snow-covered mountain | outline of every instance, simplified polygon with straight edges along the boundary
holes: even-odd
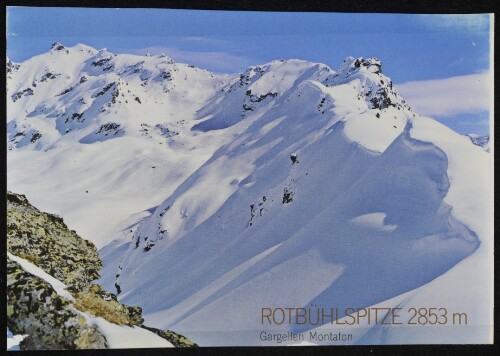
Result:
[[[175,63],[165,55],[151,56],[115,55],[105,49],[98,51],[82,44],[69,48],[55,42],[50,51],[19,64],[8,61],[8,99],[7,118],[9,187],[27,194],[31,201],[43,209],[61,214],[71,227],[101,247],[110,241],[116,233],[142,217],[144,212],[158,204],[197,168],[210,157],[230,133],[221,134],[217,132],[200,135],[190,130],[199,108],[229,81],[232,77],[216,75],[189,65]],[[138,214],[130,221],[131,214]]]
[[[178,134],[186,113],[213,94],[219,85],[224,83],[223,79],[208,72],[189,65],[175,63],[165,55],[151,56],[115,55],[105,49],[99,51],[83,45],[67,48],[55,42],[49,52],[33,58],[21,64],[8,63],[8,95],[10,99],[8,115],[9,120],[9,148],[20,148],[32,143],[38,150],[48,150],[62,145],[67,141],[85,143],[101,142],[125,135],[130,137],[151,136],[159,143],[165,144],[165,140]],[[178,116],[175,121],[168,116]]]
[[[85,237],[99,244],[104,266],[101,282],[109,288],[116,288],[123,303],[140,305],[150,326],[175,329],[203,345],[260,344],[261,307],[335,306],[341,310],[380,304],[414,306],[407,301],[418,300],[438,306],[448,305],[477,316],[472,322],[475,331],[468,334],[476,342],[489,338],[491,268],[490,156],[464,136],[412,111],[382,72],[380,60],[348,57],[336,72],[325,65],[298,60],[280,60],[247,69],[243,74],[220,76],[188,65],[176,64],[169,57],[117,55],[80,45],[70,48],[55,43],[50,52],[20,64],[8,62],[9,125],[8,189],[24,192],[38,206],[58,212]],[[353,343],[411,342],[414,331],[396,327],[388,330],[371,326],[360,329]],[[449,334],[423,332],[422,340],[426,343],[451,341],[462,329],[449,328]],[[476,286],[465,291],[459,288],[464,285]],[[304,331],[287,324],[291,331]]]

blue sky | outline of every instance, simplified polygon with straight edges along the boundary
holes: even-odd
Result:
[[[12,61],[20,62],[48,50],[52,42],[58,41],[68,46],[83,43],[99,49],[104,47],[115,53],[165,53],[179,62],[189,63],[218,72],[240,72],[250,65],[260,64],[279,58],[297,58],[324,63],[336,69],[346,56],[378,57],[382,60],[384,73],[406,89],[408,101],[412,104],[411,97],[418,88],[419,83],[436,84],[435,80],[445,80],[451,77],[463,78],[463,86],[467,85],[471,75],[483,73],[489,69],[490,19],[489,15],[432,15],[251,12],[147,9],[108,9],[11,7],[7,9],[7,54]],[[425,112],[460,132],[488,133],[488,107],[463,107],[460,112],[438,110],[436,114],[428,104]],[[439,84],[434,94],[430,88],[430,96],[445,95]],[[425,100],[420,93],[419,101]]]

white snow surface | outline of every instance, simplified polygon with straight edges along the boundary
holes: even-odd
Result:
[[[259,345],[260,308],[316,305],[341,309],[382,305],[442,305],[474,316],[470,326],[436,332],[426,327],[414,338],[415,328],[358,328],[354,343],[427,343],[456,341],[489,342],[492,305],[491,156],[464,137],[428,118],[417,116],[394,89],[375,58],[347,58],[337,72],[322,64],[296,60],[282,60],[248,68],[242,75],[220,76],[158,56],[146,57],[113,54],[77,46],[36,57],[13,68],[8,79],[8,96],[17,100],[8,107],[8,189],[24,193],[40,208],[62,215],[72,229],[98,244],[104,264],[101,281],[109,290],[119,285],[121,302],[142,306],[147,325],[178,331],[201,345]],[[41,82],[46,67],[62,75]],[[71,67],[50,67],[52,61],[72,62]],[[54,97],[55,89],[74,88],[64,94]],[[283,326],[266,328],[283,332]],[[464,278],[471,287],[463,291]],[[289,325],[288,330],[305,331]]]
[[[329,305],[333,299],[339,308],[368,306],[388,300],[420,287],[444,273],[477,249],[483,232],[472,228],[454,209],[457,201],[449,198],[457,192],[466,199],[471,196],[488,211],[486,190],[480,179],[469,186],[460,183],[463,172],[454,170],[455,162],[433,137],[414,137],[412,127],[424,124],[425,119],[416,117],[406,106],[395,106],[379,109],[370,108],[369,102],[356,99],[360,86],[350,82],[340,83],[330,87],[323,83],[309,80],[300,83],[295,90],[262,113],[256,110],[246,120],[253,119],[247,128],[231,142],[220,149],[148,217],[139,226],[119,265],[117,282],[124,292],[121,298],[126,303],[142,302],[146,318],[154,325],[177,330],[205,345],[258,344],[259,314],[261,306],[281,306]],[[450,130],[445,140],[461,142],[464,156],[470,150],[480,157],[477,162],[487,160],[487,155]],[[237,267],[279,244],[276,248],[240,273]],[[436,303],[451,306],[454,295],[443,293],[433,296]],[[238,276],[227,283],[224,276],[238,271]],[[285,192],[292,194],[293,201],[284,203]],[[487,172],[484,166],[479,166],[477,172]],[[481,291],[489,290],[489,286],[483,283]],[[297,157],[298,163],[291,162],[291,155]],[[491,274],[485,274],[485,282],[490,280]],[[481,340],[487,340],[483,329]],[[223,315],[239,315],[232,319]],[[484,314],[492,310],[484,307]],[[154,296],[144,300],[143,295]]]
[[[448,174],[450,181],[450,188],[443,202],[453,207],[451,214],[465,223],[468,228],[476,232],[480,238],[481,244],[473,254],[461,261],[447,272],[426,284],[413,290],[377,304],[370,307],[391,307],[406,310],[410,308],[430,307],[447,308],[449,318],[455,312],[467,314],[467,325],[447,325],[443,327],[425,327],[417,325],[408,326],[409,317],[413,314],[402,313],[399,321],[404,325],[386,325],[369,326],[365,323],[356,327],[334,327],[335,331],[351,332],[354,336],[354,343],[361,344],[478,344],[491,343],[493,339],[493,290],[492,286],[493,274],[493,241],[491,200],[485,187],[492,187],[491,158],[478,147],[471,149],[469,140],[430,118],[420,117],[412,124],[411,136],[420,140],[433,143],[448,156]],[[328,324],[315,330],[326,331],[332,328]]]
[[[136,326],[131,327],[124,325],[118,325],[110,322],[100,317],[95,317],[87,314],[86,318],[89,325],[96,325],[106,339],[107,347],[111,349],[149,348],[170,348],[174,347],[171,343],[152,332],[143,328]]]
[[[20,351],[20,342],[28,335],[15,335],[10,331],[8,327],[7,328],[7,351]]]
[[[377,212],[375,213],[366,214],[355,217],[349,221],[372,228],[392,232],[397,228],[397,225],[387,225],[383,223],[387,215],[385,213]]]

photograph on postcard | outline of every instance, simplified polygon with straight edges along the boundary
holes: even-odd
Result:
[[[7,346],[8,350],[258,346],[430,344],[491,344],[493,338],[493,14],[418,14],[186,10],[182,9],[7,7],[7,97],[6,136],[7,144]]]

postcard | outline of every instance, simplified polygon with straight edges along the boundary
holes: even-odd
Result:
[[[7,349],[29,350],[235,346],[290,346],[432,344],[493,344],[493,14],[430,15],[426,14],[188,10],[184,9],[7,7]]]

